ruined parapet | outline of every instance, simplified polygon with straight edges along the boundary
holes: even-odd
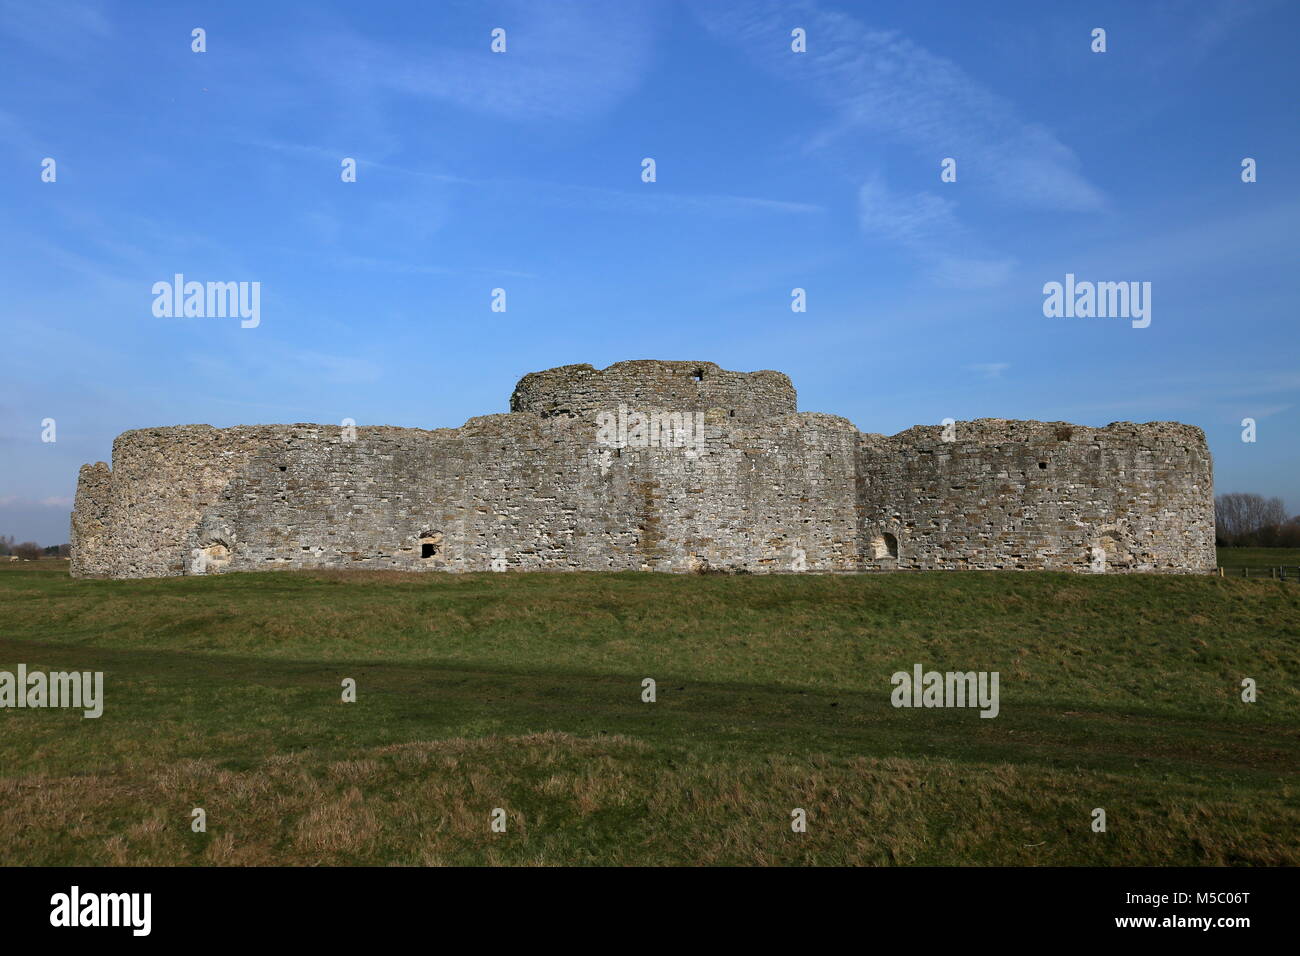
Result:
[[[1202,429],[1177,423],[1114,423],[1102,429],[1059,423],[984,419],[941,426],[918,426],[894,436],[863,435],[859,447],[859,507],[864,568],[959,569],[1036,569],[1089,571],[1208,572],[1215,566],[1212,474],[1210,456]]]
[[[726,370],[711,362],[639,360],[620,362],[599,371],[589,364],[571,365],[528,374],[519,381],[510,399],[511,412],[531,412],[545,418],[554,416],[585,417],[616,408],[621,403],[634,408],[703,411],[716,408],[727,410],[728,416],[749,422],[797,410],[796,392],[788,376],[776,371],[737,372]]]

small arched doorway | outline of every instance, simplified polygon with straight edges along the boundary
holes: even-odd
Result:
[[[894,534],[887,532],[882,532],[871,539],[870,545],[873,559],[877,560],[898,559],[898,541]]]

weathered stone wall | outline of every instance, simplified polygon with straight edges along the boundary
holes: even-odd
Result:
[[[304,425],[218,430],[200,426],[150,430],[151,442],[118,442],[110,519],[113,541],[78,556],[80,573],[127,577],[234,570],[331,567],[469,571],[494,569],[688,570],[714,567],[746,571],[856,568],[853,457],[858,434],[849,422],[829,416],[791,414],[759,428],[739,426],[719,411],[712,414],[700,447],[611,447],[596,443],[596,421],[515,414],[475,418],[460,429],[357,428],[355,441],[344,441],[339,427]],[[93,487],[83,482],[77,510],[92,508]],[[199,474],[216,480],[188,484]],[[228,467],[215,476],[214,459]]]
[[[89,482],[84,469],[74,505],[73,528],[83,512],[107,511],[101,521],[110,528],[110,534],[98,536],[94,545],[73,546],[73,574],[80,566],[85,572],[120,577],[151,577],[183,573],[178,547],[206,509],[216,501],[220,493],[276,431],[278,426],[217,429],[206,425],[131,430],[117,437],[113,447],[113,467],[106,487],[97,471]]]
[[[1176,423],[1116,423],[1100,429],[1056,423],[985,419],[951,425],[947,442],[943,426],[919,426],[891,437],[863,434],[859,448],[861,544],[866,568],[1098,570],[1100,547],[1106,571],[1211,571],[1215,566],[1212,473],[1209,452],[1201,429]]]
[[[107,542],[112,537],[113,521],[110,505],[112,472],[104,462],[84,465],[80,468],[75,506],[71,519],[70,542],[70,573],[75,577],[111,574],[114,568]]]
[[[788,376],[771,370],[746,373],[727,371],[710,362],[691,362],[640,360],[620,362],[600,371],[587,364],[565,366],[527,375],[518,382],[509,404],[512,412],[532,412],[546,418],[558,415],[582,416],[616,408],[621,402],[634,408],[704,411],[721,407],[733,417],[754,421],[797,411],[796,392]]]
[[[513,413],[472,419],[460,428],[434,430],[306,425],[239,427],[182,426],[125,432],[114,444],[113,470],[102,464],[82,468],[72,529],[73,574],[133,577],[279,568],[382,568],[418,571],[545,570],[624,570],[851,571],[884,568],[1091,568],[1094,547],[1103,547],[1107,570],[1206,571],[1214,566],[1210,461],[1200,429],[1174,424],[1113,425],[1103,430],[1032,422],[958,422],[954,442],[942,441],[942,428],[915,428],[894,437],[861,434],[844,418],[795,411],[794,387],[779,372],[731,373],[709,363],[629,362],[598,372],[589,366],[570,366],[524,377],[512,398]],[[615,430],[600,415],[620,408],[633,412],[680,413],[646,429],[625,418]]]

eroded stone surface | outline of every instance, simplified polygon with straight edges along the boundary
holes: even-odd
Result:
[[[636,361],[600,370],[578,364],[524,376],[511,396],[511,413],[478,417],[455,429],[355,428],[305,424],[226,428],[196,425],[126,431],[114,442],[113,463],[82,466],[72,524],[72,573],[77,576],[143,577],[281,568],[384,568],[414,571],[609,570],[797,572],[896,569],[1025,569],[1202,572],[1214,569],[1212,465],[1202,430],[1178,423],[1115,423],[1104,428],[986,419],[943,427],[920,426],[891,437],[861,433],[843,417],[796,411],[795,391],[786,375],[771,371],[738,374],[705,362]],[[630,413],[703,413],[704,440],[651,445],[634,428],[599,442],[601,412],[617,417],[621,404],[625,427]]]

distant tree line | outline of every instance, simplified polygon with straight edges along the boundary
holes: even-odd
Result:
[[[1266,499],[1262,495],[1245,493],[1227,493],[1215,497],[1216,544],[1221,547],[1300,547],[1300,515],[1288,517],[1283,501],[1276,497]]]
[[[13,535],[0,535],[0,556],[14,556],[24,560],[35,560],[43,556],[52,557],[68,557],[70,553],[70,544],[55,545],[43,547],[32,541],[16,543]]]

